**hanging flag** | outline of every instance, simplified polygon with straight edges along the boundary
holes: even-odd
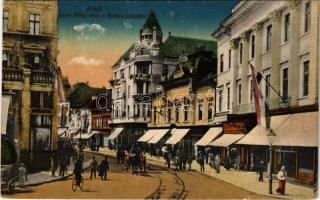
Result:
[[[56,69],[55,85],[55,90],[57,91],[59,103],[64,102],[65,102],[66,98],[65,100],[65,96],[62,82],[61,78],[61,74],[60,67],[57,71]]]
[[[261,80],[262,76],[261,74],[257,76],[256,75],[254,67],[249,63],[252,73],[252,85],[254,96],[255,107],[257,118],[257,124],[258,124],[268,129],[270,128],[270,114],[268,106],[258,86],[258,81],[257,79]]]

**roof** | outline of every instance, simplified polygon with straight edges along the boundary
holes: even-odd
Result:
[[[74,85],[73,85],[70,93],[68,97],[68,98],[70,102],[70,107],[73,108],[80,108],[86,106],[86,105],[92,98],[92,96],[97,96],[100,94],[106,93],[106,88],[97,88],[91,87],[87,84],[82,82]]]
[[[169,35],[169,36],[163,44],[162,49],[161,47],[161,52],[164,57],[177,57],[182,54],[185,53],[190,54],[188,55],[193,54],[199,51],[212,51],[216,56],[217,46],[217,42],[213,40],[205,40],[201,39],[191,38],[176,36]]]
[[[143,26],[143,30],[145,28],[150,28],[148,29],[153,30],[153,27],[155,27],[159,30],[161,31],[161,28],[154,12],[155,11],[151,11],[148,16]]]

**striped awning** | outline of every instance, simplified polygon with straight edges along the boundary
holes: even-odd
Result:
[[[149,130],[142,135],[137,141],[138,142],[146,142],[150,140],[157,132],[157,130],[155,129],[151,129]]]
[[[197,146],[206,146],[221,134],[222,130],[222,127],[213,127],[209,129],[205,134],[199,141],[194,144]]]
[[[109,137],[108,135],[108,139],[112,139],[112,140],[118,137],[124,129],[125,128],[115,128],[110,135]]]
[[[170,138],[165,142],[165,144],[169,144],[174,145],[179,142],[179,141],[183,139],[183,137],[187,134],[190,129],[177,129],[175,128],[171,130],[171,134],[172,134]]]
[[[208,144],[208,146],[225,147],[227,147],[232,144],[236,142],[241,139],[241,138],[245,136],[245,134],[223,134],[222,136],[212,142]]]
[[[147,143],[154,144],[158,143],[165,135],[170,129],[158,129],[156,133]]]

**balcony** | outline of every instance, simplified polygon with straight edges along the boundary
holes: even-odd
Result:
[[[47,84],[53,84],[54,80],[52,73],[48,72],[32,72],[31,77],[31,83],[32,83],[36,84],[34,83]]]
[[[138,74],[134,74],[130,76],[130,79],[132,79],[136,81],[145,81],[150,80],[148,79],[152,76],[150,74],[136,73]]]
[[[23,80],[23,72],[21,70],[13,69],[3,68],[2,73],[2,80],[5,81],[15,81],[22,82]]]

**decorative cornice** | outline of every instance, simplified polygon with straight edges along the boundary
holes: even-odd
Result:
[[[290,9],[291,10],[293,10],[299,8],[299,6],[301,2],[301,0],[287,0],[288,6]]]
[[[261,32],[261,31],[263,27],[263,22],[259,22],[255,24],[251,27],[252,31],[254,31],[256,33]]]
[[[250,33],[250,31],[245,31],[241,33],[240,36],[241,40],[246,41],[250,40],[249,39]]]
[[[229,43],[231,48],[233,49],[237,49],[239,45],[239,38],[234,39],[230,40],[230,42]]]
[[[282,15],[281,14],[281,10],[275,10],[269,14],[269,18],[274,22],[279,22],[281,19]]]

